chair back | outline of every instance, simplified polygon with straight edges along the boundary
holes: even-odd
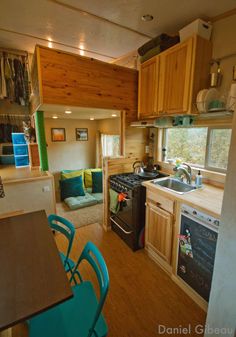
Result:
[[[98,301],[98,305],[92,326],[91,327],[89,337],[93,334],[97,321],[100,315],[107,295],[109,287],[109,275],[107,267],[104,259],[101,253],[98,249],[92,242],[88,242],[85,246],[80,256],[72,274],[71,279],[74,279],[76,274],[79,276],[81,282],[83,282],[81,275],[78,270],[79,265],[83,260],[87,260],[92,267],[96,274],[99,283],[100,293],[100,297]]]
[[[52,229],[61,233],[67,238],[68,242],[68,246],[66,254],[66,258],[64,262],[64,264],[65,266],[67,262],[69,257],[72,246],[73,241],[75,233],[75,228],[73,224],[71,222],[64,218],[60,216],[53,214],[52,214],[48,216],[48,220],[49,224]]]

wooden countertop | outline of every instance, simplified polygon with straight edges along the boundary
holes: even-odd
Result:
[[[39,169],[31,170],[29,167],[17,168],[14,166],[0,166],[0,175],[2,179],[3,184],[16,183],[22,182],[26,182],[38,179],[46,179],[50,177],[52,177],[51,173],[38,170]]]
[[[187,204],[198,209],[206,212],[215,217],[220,217],[222,205],[224,190],[218,187],[212,186],[213,185],[204,184],[202,188],[185,194],[178,194],[174,192],[165,189],[159,186],[154,184],[150,181],[142,182],[142,185],[151,190],[158,193],[168,196],[170,199],[178,201],[178,202]]]

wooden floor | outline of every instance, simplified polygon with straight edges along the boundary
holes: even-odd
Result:
[[[178,327],[180,326],[187,327],[190,323],[193,331],[196,325],[205,323],[205,313],[147,256],[144,249],[133,253],[114,232],[105,233],[99,224],[94,224],[77,229],[75,240],[71,257],[76,261],[84,245],[88,240],[94,242],[100,249],[106,261],[110,276],[110,291],[104,307],[104,312],[109,328],[109,337],[153,337],[158,336],[158,325],[164,325],[170,327]],[[13,337],[24,337],[27,335],[23,325],[14,328]],[[61,235],[57,235],[56,238],[59,248],[63,250],[64,244]],[[193,332],[190,334],[185,334],[185,336],[201,336]],[[162,334],[162,336],[169,336],[172,334]]]

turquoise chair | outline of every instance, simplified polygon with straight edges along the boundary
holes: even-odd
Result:
[[[73,272],[71,280],[78,276],[80,283],[76,283],[72,288],[74,297],[32,318],[29,322],[29,337],[103,337],[107,336],[108,330],[106,322],[102,314],[102,309],[108,292],[109,284],[109,276],[106,264],[101,253],[93,243],[87,242]],[[99,298],[97,298],[96,293],[91,281],[84,281],[78,270],[80,263],[85,260],[91,265],[95,272],[98,280],[100,292]]]
[[[64,218],[60,216],[53,214],[52,214],[48,216],[48,221],[51,228],[56,231],[61,233],[66,237],[68,241],[68,245],[66,255],[65,255],[61,252],[59,252],[61,259],[65,269],[66,273],[70,272],[72,275],[72,272],[75,266],[75,262],[71,259],[69,257],[71,250],[74,238],[75,232],[75,228],[73,224],[71,222]]]

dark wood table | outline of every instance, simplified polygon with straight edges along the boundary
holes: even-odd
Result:
[[[48,224],[45,211],[38,211],[30,213],[9,217],[4,219],[0,219],[0,266],[1,270],[0,281],[0,331],[12,326],[33,316],[51,307],[72,297],[72,291],[58,253],[57,247]]]

